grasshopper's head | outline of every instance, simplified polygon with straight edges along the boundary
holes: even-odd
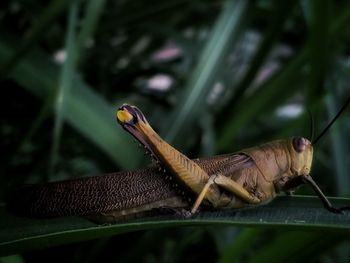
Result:
[[[288,146],[290,154],[291,160],[291,165],[290,167],[292,174],[297,176],[304,175],[309,175],[310,173],[312,163],[313,155],[313,148],[311,143],[308,139],[301,137],[294,137],[290,139],[289,138]]]

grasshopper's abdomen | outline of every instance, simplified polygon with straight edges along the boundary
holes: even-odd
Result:
[[[82,216],[113,211],[120,211],[132,209],[156,202],[169,199],[174,197],[178,199],[178,204],[184,203],[181,198],[165,179],[165,175],[155,168],[142,169],[133,171],[116,173],[73,180],[44,184],[32,185],[28,185],[18,189],[9,196],[7,206],[10,211],[18,215],[40,218],[77,215]]]

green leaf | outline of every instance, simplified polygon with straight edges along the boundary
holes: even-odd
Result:
[[[290,16],[297,2],[292,0],[290,1],[275,1],[273,9],[277,16],[272,16],[269,24],[268,31],[263,34],[263,39],[260,44],[253,57],[249,63],[250,64],[247,71],[236,86],[234,86],[234,94],[233,101],[229,102],[225,109],[222,109],[224,113],[230,106],[230,105],[234,105],[248,88],[251,87],[252,82],[255,80],[257,74],[265,62],[275,45],[282,33],[286,22]]]
[[[248,124],[261,113],[265,114],[275,109],[299,90],[302,88],[301,76],[303,68],[308,62],[310,57],[308,45],[306,45],[300,49],[287,64],[282,67],[277,73],[259,87],[248,97],[239,101],[237,105],[233,105],[229,111],[223,112],[225,119],[220,130],[219,138],[217,143],[217,147],[220,152],[224,152],[230,150],[230,146],[240,130]],[[336,18],[330,22],[328,38],[332,38],[341,32],[350,20],[349,4],[347,4]],[[315,72],[314,80],[312,82],[314,86],[320,73]],[[312,94],[317,94],[314,99],[318,99],[319,95],[316,89],[312,91]],[[315,69],[316,71],[320,71],[320,69]],[[320,32],[316,32],[317,34],[321,34]],[[321,58],[323,62],[325,59]]]
[[[317,97],[317,96],[323,88],[325,79],[325,72],[328,72],[329,63],[330,45],[329,27],[331,3],[330,1],[325,1],[321,4],[318,0],[314,1],[311,1],[310,29],[310,33],[308,43],[308,48],[310,68],[309,86],[308,93],[308,101],[310,102],[310,98]]]
[[[349,194],[350,180],[348,174],[348,167],[347,156],[349,156],[347,145],[348,144],[344,144],[343,138],[346,137],[345,133],[340,128],[339,122],[334,124],[334,127],[329,131],[329,135],[331,140],[331,148],[332,154],[331,158],[333,159],[334,165],[334,179],[336,183],[336,190],[339,195],[344,195]],[[336,115],[338,110],[339,110],[339,106],[335,106],[340,103],[338,103],[335,95],[331,93],[327,93],[326,102],[328,111],[329,119],[331,119]]]
[[[299,75],[306,57],[306,50],[304,49],[294,56],[294,57],[278,74],[267,81],[254,93],[249,97],[245,99],[241,99],[237,104],[234,109],[225,116],[228,116],[223,126],[221,135],[219,135],[218,144],[218,150],[221,152],[227,151],[233,140],[241,128],[247,126],[247,123],[255,117],[261,112],[268,112],[275,108],[297,91],[286,87],[287,83],[290,85],[294,84],[299,80],[295,75]]]
[[[75,217],[67,217],[43,220],[29,219],[16,217],[7,213],[4,206],[0,206],[0,255],[4,255],[53,246],[114,235],[134,231],[157,228],[183,226],[217,225],[224,226],[248,226],[276,228],[299,230],[318,230],[339,231],[339,234],[344,235],[348,234],[350,230],[350,213],[343,214],[334,214],[329,212],[322,207],[318,198],[314,197],[300,196],[289,197],[283,196],[275,199],[267,205],[247,209],[233,210],[226,210],[207,212],[202,212],[190,218],[184,219],[177,216],[155,216],[112,225],[97,225],[84,219]],[[330,198],[330,201],[336,206],[343,206],[350,203],[350,199],[342,198]]]
[[[89,0],[86,4],[85,16],[82,25],[82,27],[79,33],[77,49],[79,53],[79,57],[78,59],[80,63],[82,63],[84,59],[84,54],[83,50],[88,41],[92,39],[94,31],[95,31],[100,17],[105,6],[105,0]]]
[[[78,6],[76,2],[72,2],[72,3],[69,9],[68,23],[68,27],[66,37],[66,42],[65,47],[67,51],[66,58],[61,70],[61,74],[55,98],[54,109],[55,114],[52,145],[51,152],[51,156],[50,171],[49,176],[51,177],[54,175],[55,167],[57,163],[59,152],[59,147],[61,139],[62,131],[64,120],[67,114],[66,109],[66,101],[68,96],[69,98],[71,91],[73,78],[75,71],[77,56],[76,34],[75,30],[77,23]]]
[[[66,9],[69,5],[71,1],[67,0],[54,0],[45,8],[44,8],[42,13],[37,17],[36,22],[26,33],[23,41],[19,41],[20,44],[11,54],[2,64],[0,68],[0,76],[3,76],[10,72],[17,64],[27,53],[32,47],[36,43],[45,36],[45,33],[59,16],[63,14]]]
[[[214,27],[210,37],[201,54],[198,63],[190,77],[182,94],[181,99],[174,109],[169,118],[161,130],[161,134],[165,134],[164,138],[170,143],[177,145],[183,144],[183,136],[191,125],[206,109],[206,97],[211,89],[215,81],[217,81],[217,76],[221,66],[225,61],[224,59],[228,52],[235,42],[234,37],[235,37],[248,6],[248,2],[244,1],[234,1],[228,0],[225,4],[219,18]]]
[[[74,88],[71,92],[70,96],[66,98],[66,112],[70,112],[66,117],[66,121],[73,127],[106,153],[111,159],[121,167],[125,169],[135,168],[143,155],[132,142],[132,140],[116,123],[114,114],[117,107],[118,107],[125,101],[120,101],[114,105],[109,104],[104,98],[99,95],[89,87],[76,75],[73,78]],[[11,73],[11,77],[33,94],[43,100],[49,99],[56,91],[60,68],[51,61],[49,61],[47,55],[37,50],[34,50],[26,56]],[[17,40],[11,41],[0,40],[0,61],[4,61],[9,55],[14,52]]]

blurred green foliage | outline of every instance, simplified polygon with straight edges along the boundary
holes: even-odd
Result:
[[[125,102],[137,105],[145,112],[153,126],[169,141],[190,157],[195,157],[234,151],[274,139],[298,135],[309,137],[310,121],[306,110],[312,111],[317,135],[342,105],[349,93],[350,67],[350,5],[349,1],[313,0],[288,1],[266,0],[188,1],[174,0],[152,3],[140,0],[128,1],[73,1],[53,0],[49,2],[34,0],[21,1],[9,0],[0,3],[0,38],[1,114],[2,153],[0,180],[0,200],[4,200],[5,193],[17,184],[67,179],[138,167],[149,163],[130,138],[115,124],[114,109]],[[349,242],[333,234],[328,243],[320,239],[322,233],[228,228],[224,227],[206,228],[197,227],[189,229],[167,229],[126,234],[115,237],[27,253],[17,257],[0,258],[0,262],[73,261],[93,262],[109,256],[119,262],[193,262],[201,260],[226,262],[243,261],[271,262],[276,261],[293,262],[305,259],[322,262],[349,262]],[[348,109],[316,148],[312,174],[327,195],[349,196],[350,183],[349,168],[349,145],[350,115]],[[311,193],[306,188],[298,192]]]

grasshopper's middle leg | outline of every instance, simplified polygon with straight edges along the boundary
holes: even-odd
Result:
[[[256,203],[257,201],[241,186],[227,177],[220,175],[209,176],[200,166],[178,151],[162,139],[151,127],[143,114],[137,107],[124,104],[117,112],[117,119],[121,126],[139,141],[171,172],[184,184],[191,189],[194,193],[199,194],[192,211],[195,212],[204,199],[208,200],[214,207],[218,207],[222,206],[220,186],[236,195],[242,199],[250,203]]]
[[[261,202],[262,201],[258,198],[252,195],[245,189],[243,187],[233,180],[225,176],[218,174],[220,175],[214,175],[210,177],[207,183],[203,188],[202,191],[197,198],[191,210],[191,213],[195,213],[197,210],[199,206],[205,197],[208,190],[212,185],[216,185],[220,186],[234,195],[245,201],[250,204],[257,204]],[[218,207],[222,206],[219,202]]]

